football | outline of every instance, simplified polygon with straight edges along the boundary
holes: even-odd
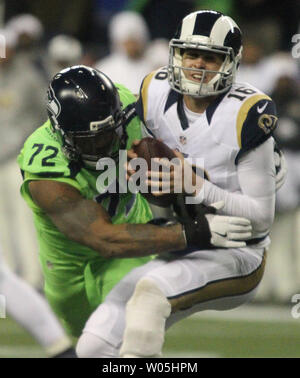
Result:
[[[151,159],[156,158],[168,158],[170,161],[172,158],[176,158],[176,156],[172,150],[168,146],[162,142],[156,139],[149,137],[144,137],[137,146],[133,145],[133,151],[137,154],[139,158],[144,158],[146,161],[148,166],[148,170],[151,170]],[[157,197],[151,194],[151,187],[148,188],[148,193],[142,193],[145,198],[152,204],[163,207],[168,207],[174,202],[176,198],[176,194],[171,193],[162,195]]]

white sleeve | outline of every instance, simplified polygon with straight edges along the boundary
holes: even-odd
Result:
[[[221,213],[228,215],[248,218],[252,223],[254,237],[259,237],[267,234],[273,222],[275,210],[275,166],[273,148],[274,150],[274,140],[270,138],[259,146],[241,157],[237,166],[238,178],[241,190],[241,193],[235,193],[229,192],[220,188],[208,181],[205,181],[204,187],[200,194],[204,196],[203,204],[208,205],[222,200],[226,203]]]

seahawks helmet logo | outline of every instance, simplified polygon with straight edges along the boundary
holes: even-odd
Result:
[[[61,106],[59,102],[55,96],[54,92],[52,87],[50,86],[48,90],[48,99],[47,108],[52,115],[56,118],[58,117],[61,111]]]

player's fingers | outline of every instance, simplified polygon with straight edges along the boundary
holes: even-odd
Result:
[[[159,170],[160,166],[162,169],[169,170],[174,170],[174,166],[181,168],[183,167],[183,165],[178,157],[173,158],[170,160],[167,158],[161,157],[163,158],[156,158],[158,157],[150,159],[152,164],[153,164],[153,170]]]
[[[134,141],[133,139],[132,145],[137,146],[141,141],[142,140],[135,139]]]
[[[147,181],[147,185],[151,186],[152,185],[158,187],[156,188],[167,187],[172,187],[170,188],[178,187],[182,188],[182,183],[181,181],[177,182],[178,181],[174,180],[174,176],[172,172],[155,172],[153,171],[148,174]]]
[[[169,183],[167,182],[158,181],[154,180],[150,180],[146,179],[145,181],[146,185],[150,187],[154,190],[159,190],[164,187],[170,187]]]
[[[151,171],[147,171],[146,176],[151,179],[155,180],[155,179],[157,180],[162,178],[162,172],[150,170]]]
[[[166,191],[151,191],[151,194],[155,196],[155,197],[159,197],[167,194],[170,194],[170,190]]]
[[[250,220],[245,218],[239,217],[228,217],[228,220],[230,224],[243,225],[251,225],[251,224]]]
[[[252,233],[250,232],[238,233],[228,232],[227,235],[228,239],[238,241],[247,240],[251,238],[252,237]]]
[[[246,243],[245,242],[235,241],[228,241],[225,243],[225,247],[228,248],[241,248],[246,247]]]
[[[130,161],[127,165],[126,172],[127,170],[127,173],[131,175],[135,173],[137,171],[134,169],[133,168],[130,163]]]
[[[182,153],[176,149],[173,149],[173,151],[177,158],[179,158],[182,163],[184,161],[184,157]]]
[[[156,181],[146,180],[145,184],[150,188],[151,188],[151,191],[167,191],[172,192],[174,187],[172,184],[171,186],[169,182]]]
[[[244,232],[251,232],[252,230],[252,226],[250,225],[241,225],[231,224],[229,227],[229,232],[243,233]]]
[[[173,180],[174,176],[174,175],[173,171],[169,172],[165,172],[151,171],[147,171],[147,172],[146,176],[150,179],[152,180],[169,181]]]
[[[162,167],[162,169],[169,170],[172,165],[169,159],[165,158],[152,158],[151,161],[153,168],[153,170],[159,170],[159,167]]]
[[[127,162],[125,163],[124,163],[123,167],[126,173],[125,172],[126,178],[126,180],[129,180],[130,176],[135,172],[133,170],[129,169],[129,166]]]
[[[214,203],[209,205],[209,206],[213,207],[217,210],[219,210],[223,208],[225,204],[225,202],[223,201],[219,201]]]
[[[138,156],[134,151],[133,149],[129,149],[128,151],[127,149],[127,160],[130,160],[138,157]]]

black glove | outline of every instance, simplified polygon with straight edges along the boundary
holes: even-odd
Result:
[[[206,206],[201,204],[193,205],[186,205],[185,202],[184,196],[178,194],[176,205],[174,205],[174,210],[176,213],[179,221],[183,226],[183,231],[185,235],[187,246],[193,248],[205,249],[213,247],[211,243],[211,239],[212,235],[210,229],[208,221],[205,216],[205,214],[216,214],[216,207]]]

